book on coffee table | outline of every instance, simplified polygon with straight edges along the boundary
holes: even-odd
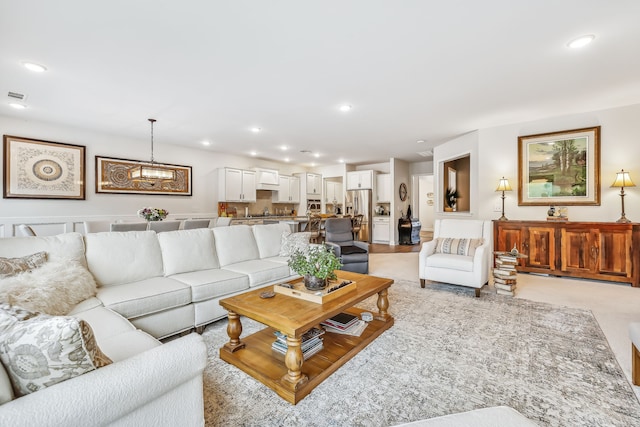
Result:
[[[357,316],[347,313],[343,312],[336,315],[321,322],[321,325],[326,326],[332,327],[332,328],[344,330],[348,328],[359,320]]]

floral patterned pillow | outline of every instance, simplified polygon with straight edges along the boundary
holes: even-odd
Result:
[[[111,360],[98,348],[92,331],[88,323],[75,317],[53,316],[39,314],[5,304],[0,304],[0,358],[10,378],[16,396],[22,396],[31,393],[109,364]]]
[[[281,244],[280,256],[290,256],[297,250],[303,251],[303,252],[307,250],[309,246],[310,232],[303,232],[291,233],[286,231],[282,233]]]
[[[30,255],[18,258],[6,258],[0,257],[0,279],[14,276],[20,273],[36,269],[47,261],[47,256],[46,252],[39,252]]]

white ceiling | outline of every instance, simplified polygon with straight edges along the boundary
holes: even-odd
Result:
[[[480,128],[639,103],[640,95],[640,0],[449,0],[340,0],[311,1],[289,0],[200,0],[172,1],[0,0],[0,115],[85,128],[113,135],[139,139],[141,144],[149,144],[149,118],[156,118],[155,141],[201,148],[203,139],[212,142],[208,150],[248,155],[254,149],[260,158],[281,160],[287,155],[293,164],[335,164],[340,158],[349,163],[376,163],[393,157],[410,161],[429,160],[417,154],[458,135]],[[568,40],[591,32],[596,40],[582,51],[566,48]],[[26,110],[15,110],[8,106],[8,91],[27,94]],[[35,74],[22,68],[22,61],[33,61],[49,67],[47,73]],[[354,106],[348,114],[337,110],[343,102]],[[257,134],[249,132],[254,125],[264,130]],[[319,152],[318,159],[300,150]]]

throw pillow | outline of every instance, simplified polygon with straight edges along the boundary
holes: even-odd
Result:
[[[0,279],[14,276],[20,273],[32,270],[40,266],[46,262],[47,258],[46,252],[39,252],[19,258],[6,258],[0,257]]]
[[[436,244],[435,253],[455,254],[473,257],[475,254],[477,248],[483,244],[483,239],[452,238],[438,238]]]
[[[96,283],[90,272],[83,266],[76,261],[64,260],[66,261],[50,261],[31,271],[25,272],[9,278],[0,279],[0,302],[4,302],[37,312],[53,315],[67,315],[75,305],[95,295],[96,291]]]
[[[303,232],[291,233],[286,231],[282,233],[281,244],[280,256],[290,256],[297,251],[306,252],[309,247],[309,241],[311,234],[310,232]]]
[[[8,373],[16,396],[20,397],[112,363],[110,359],[101,352],[96,343],[90,326],[83,320],[72,317],[42,315],[5,304],[0,304],[0,358]]]

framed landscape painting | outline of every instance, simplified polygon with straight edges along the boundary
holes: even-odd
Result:
[[[66,144],[33,139],[3,135],[4,153],[3,198],[44,199],[85,199],[85,146]]]
[[[518,137],[518,206],[580,205],[600,205],[600,127],[595,127]]]

